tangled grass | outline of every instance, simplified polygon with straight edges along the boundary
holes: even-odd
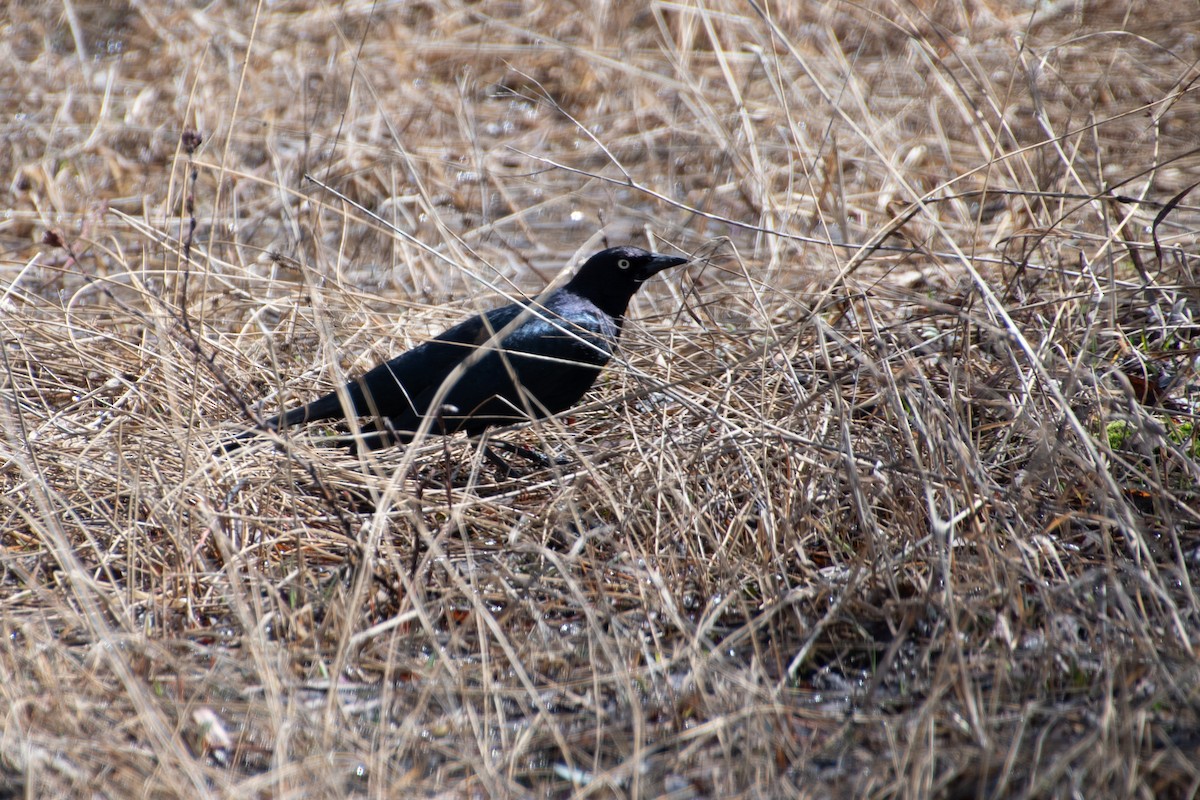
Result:
[[[1012,6],[983,2],[539,4],[440,0],[400,4],[120,5],[76,2],[12,5],[0,44],[5,120],[0,130],[3,371],[0,528],[0,796],[846,797],[1196,797],[1200,786],[1197,566],[1200,562],[1196,234],[1196,9],[1146,1]],[[570,456],[563,467],[499,476],[467,441],[437,439],[362,457],[321,447],[319,430],[217,457],[214,446],[261,415],[307,398],[505,298],[536,291],[607,241],[694,253],[694,265],[647,287],[634,302],[620,360],[568,415],[492,435]]]

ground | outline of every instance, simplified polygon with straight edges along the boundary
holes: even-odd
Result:
[[[249,797],[811,798],[1193,797],[1200,793],[1200,476],[1197,247],[1200,11],[1190,3],[697,0],[678,2],[127,3],[11,3],[0,20],[0,276],[4,390],[0,395],[0,797]],[[307,400],[475,312],[542,289],[602,246],[626,243],[694,257],[691,266],[657,277],[634,299],[618,359],[577,409],[492,436],[563,456],[563,463],[504,476],[460,437],[357,456],[324,444],[332,429],[315,425],[225,456],[219,443],[284,406]]]

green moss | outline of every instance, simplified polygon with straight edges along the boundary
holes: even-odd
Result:
[[[1114,450],[1124,449],[1134,434],[1134,427],[1128,422],[1121,420],[1108,423],[1105,429],[1107,441],[1110,448]]]

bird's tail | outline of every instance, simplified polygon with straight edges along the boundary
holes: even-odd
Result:
[[[331,392],[318,399],[301,407],[286,412],[267,421],[266,426],[273,430],[283,427],[290,427],[305,423],[335,418],[339,419],[345,417],[345,411],[337,392]]]
[[[247,440],[254,438],[264,431],[273,431],[283,427],[290,427],[310,422],[334,418],[343,418],[345,414],[337,392],[332,392],[312,402],[266,420],[262,426],[245,431],[218,447],[216,453],[232,453],[244,446]]]

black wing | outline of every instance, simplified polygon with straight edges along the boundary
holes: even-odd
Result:
[[[348,383],[345,388],[352,404],[355,416],[400,417],[414,412],[416,399],[442,383],[448,374],[480,344],[490,337],[489,330],[500,329],[518,314],[522,306],[513,304],[465,320],[432,339],[376,367]],[[331,392],[304,406],[291,410],[267,421],[268,428],[288,427],[318,420],[344,418],[345,414],[338,392]]]
[[[564,318],[547,309],[541,309],[538,316],[532,315],[504,337],[501,349],[492,349],[477,360],[447,391],[441,402],[440,424],[435,429],[448,433],[461,429],[474,436],[489,426],[509,424],[562,411],[574,404],[593,384],[600,370],[610,360],[618,332],[612,320],[601,312],[571,314],[569,318]],[[414,431],[433,402],[446,376],[442,377],[415,399],[414,407],[390,420],[397,431]]]

